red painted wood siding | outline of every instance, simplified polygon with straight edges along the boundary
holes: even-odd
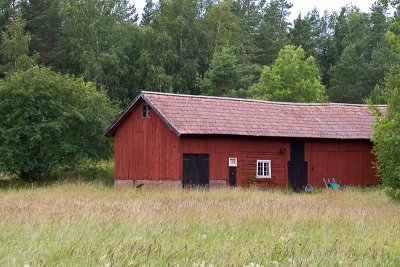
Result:
[[[375,157],[372,152],[372,144],[368,141],[359,141],[355,140],[347,141],[334,141],[324,140],[322,141],[307,141],[305,144],[305,159],[308,163],[309,183],[320,187],[324,186],[323,183],[322,178],[335,178],[339,183],[347,185],[373,185],[379,183],[379,179],[374,168]]]
[[[228,157],[234,157],[238,158],[237,177],[237,185],[246,186],[253,182],[262,187],[288,187],[288,174],[287,163],[290,159],[290,139],[277,138],[231,137],[184,136],[179,138],[172,132],[155,112],[151,111],[151,118],[142,118],[142,107],[145,102],[141,101],[136,106],[133,111],[121,125],[115,133],[115,179],[143,180],[181,180],[183,169],[182,157],[184,153],[201,154],[209,154],[210,180],[217,180],[228,181]],[[341,183],[348,185],[363,185],[376,184],[380,181],[376,175],[373,163],[376,157],[371,153],[372,145],[369,141],[309,140],[305,142],[305,159],[308,163],[309,183],[315,186],[323,186],[322,178],[336,178]],[[271,160],[271,179],[256,179],[256,160]]]
[[[223,180],[227,182],[229,174],[228,172],[229,168],[228,161],[229,157],[235,157],[238,159],[237,174],[237,183],[240,187],[248,185],[253,181],[261,186],[278,187],[287,187],[287,162],[290,157],[289,151],[290,149],[290,141],[282,139],[260,138],[228,137],[181,137],[182,147],[182,153],[195,154],[209,154],[210,180]],[[257,160],[271,160],[271,179],[255,179],[256,173],[256,164]]]
[[[166,125],[154,111],[151,111],[151,118],[142,118],[143,100],[135,107],[133,111],[119,128],[115,134],[115,178],[125,180],[136,180],[140,179],[157,180],[180,180],[182,175],[180,146],[179,139]]]

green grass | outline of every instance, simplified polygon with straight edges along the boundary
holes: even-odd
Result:
[[[31,189],[10,189],[0,191],[0,266],[46,265],[77,266],[135,266],[139,265],[158,266],[172,265],[187,266],[253,266],[258,264],[264,266],[400,266],[400,204],[388,199],[384,193],[378,190],[361,191],[357,190],[334,191],[328,190],[311,195],[277,191],[262,191],[254,189],[184,190],[115,189],[106,186],[86,184],[59,184],[54,186]]]

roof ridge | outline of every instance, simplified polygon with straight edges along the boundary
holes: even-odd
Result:
[[[366,107],[371,106],[368,104],[362,104],[340,103],[312,103],[290,102],[284,102],[272,101],[252,99],[238,98],[227,97],[213,96],[195,95],[185,94],[169,93],[163,92],[145,91],[141,91],[141,94],[149,94],[164,95],[182,97],[200,98],[209,99],[225,100],[243,102],[247,102],[264,103],[280,105],[305,106],[349,106],[362,107]],[[374,106],[381,107],[385,107],[388,105],[376,105]]]

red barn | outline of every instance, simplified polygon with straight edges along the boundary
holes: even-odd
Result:
[[[289,187],[300,188],[309,183],[314,186],[323,186],[322,178],[335,178],[340,184],[360,186],[377,184],[379,180],[375,172],[374,165],[375,158],[372,152],[371,134],[373,130],[371,126],[373,118],[367,105],[333,104],[283,103],[244,99],[237,99],[147,92],[143,92],[130,103],[116,120],[107,130],[104,136],[115,137],[115,178],[116,185],[140,184],[170,186],[200,185],[221,186],[231,185],[245,186],[251,184],[255,184],[261,187]]]

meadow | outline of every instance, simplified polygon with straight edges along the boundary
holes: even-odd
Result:
[[[212,189],[208,190],[152,189],[120,189],[88,183],[65,183],[45,187],[18,189],[0,189],[0,266],[172,266],[364,266],[400,266],[400,204],[390,199],[379,189],[368,190],[350,189],[342,191],[323,190],[313,194],[300,194],[283,191],[263,191],[255,189]]]

